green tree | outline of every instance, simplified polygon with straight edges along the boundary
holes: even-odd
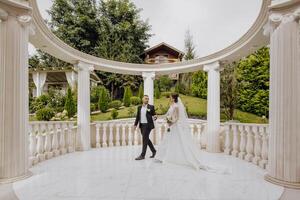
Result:
[[[223,71],[221,71],[221,81],[220,79],[221,84],[220,88],[221,92],[221,108],[223,113],[224,113],[227,120],[233,120],[234,115],[234,111],[237,106],[237,89],[236,70],[237,65],[236,63],[232,63],[232,64],[225,66]]]
[[[173,82],[169,77],[168,75],[164,75],[160,77],[158,77],[160,78],[155,81],[155,84],[157,84],[160,90],[165,92],[170,90],[173,84]]]
[[[106,88],[102,87],[100,93],[100,95],[98,103],[98,108],[99,108],[101,112],[105,113],[108,110],[109,106],[110,99],[109,94]]]
[[[185,43],[185,54],[184,59],[186,60],[190,60],[195,59],[196,55],[196,50],[195,52],[196,47],[194,44],[193,37],[189,30],[187,30],[185,36],[184,45]],[[193,72],[189,72],[191,73],[185,73],[179,74],[179,82],[180,86],[182,86],[186,94],[190,93],[192,82]]]
[[[206,99],[207,97],[207,75],[206,73],[202,71],[197,71],[199,72],[195,72],[192,77],[192,94],[198,97]]]
[[[160,99],[161,95],[160,90],[157,84],[155,84],[154,93],[154,95],[156,99]]]
[[[138,96],[140,99],[141,101],[144,95],[144,88],[143,84],[140,84],[138,92]]]
[[[259,115],[268,117],[269,109],[268,110],[269,104],[269,65],[270,67],[269,49],[265,47],[260,49],[246,58],[240,61],[237,70],[238,94],[238,100],[237,105],[241,110]]]
[[[125,87],[124,95],[123,98],[123,102],[124,106],[129,107],[131,103],[130,99],[132,96],[132,92],[130,87]]]
[[[140,56],[147,47],[148,40],[151,36],[150,32],[150,26],[147,21],[143,21],[139,15],[140,11],[135,5],[128,0],[121,1],[117,0],[101,0],[98,5],[95,0],[53,0],[53,4],[49,11],[50,19],[48,23],[53,32],[61,39],[71,46],[83,52],[96,56],[108,59],[125,62],[142,63]],[[142,80],[139,76],[122,75],[103,72],[97,72],[106,87],[110,89],[112,97],[121,97],[124,87],[129,86],[136,91]],[[65,67],[70,65],[61,61],[45,53],[39,52],[43,67]]]
[[[69,87],[67,91],[67,94],[65,102],[65,109],[67,112],[67,114],[69,118],[73,117],[76,113],[76,105],[74,101],[72,91],[70,87]]]

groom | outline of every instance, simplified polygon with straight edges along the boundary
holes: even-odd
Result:
[[[146,152],[147,148],[147,144],[149,146],[152,152],[152,156],[150,156],[150,158],[154,158],[156,153],[156,151],[149,137],[151,130],[154,129],[154,124],[153,119],[156,120],[157,118],[154,106],[149,104],[149,96],[145,94],[142,100],[143,104],[140,106],[138,106],[136,119],[135,120],[134,127],[136,130],[138,123],[143,139],[143,143],[142,152],[140,156],[135,159],[136,160],[141,160],[145,159]]]

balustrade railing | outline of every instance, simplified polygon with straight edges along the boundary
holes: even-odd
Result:
[[[57,156],[75,151],[76,137],[76,127],[74,126],[75,122],[67,122],[56,121],[52,122],[29,122],[29,161],[32,166],[47,159],[50,159]]]
[[[268,146],[269,130],[267,124],[257,124],[229,123],[221,123],[222,129],[220,133],[222,148],[225,154],[233,156],[259,166],[265,169],[268,163]],[[75,122],[58,122],[31,122],[29,126],[29,144],[30,161],[31,165],[56,156],[75,151],[76,139],[76,131]],[[140,145],[142,142],[142,137],[139,129],[134,129],[134,119],[124,119],[105,121],[98,121],[91,124],[91,141],[92,147],[101,148],[119,146],[127,146]],[[189,119],[190,127],[190,132],[200,148],[206,149],[206,121],[195,119]],[[159,145],[161,141],[167,132],[167,125],[164,119],[158,119],[155,123],[155,128],[150,135],[151,139],[155,145]]]
[[[117,120],[103,121],[95,122],[95,138],[94,142],[92,139],[92,146],[98,148],[105,147],[120,146],[124,146],[139,145],[142,143],[142,139],[141,134],[139,129],[134,129],[134,119],[120,119],[122,120]],[[200,148],[205,148],[206,144],[204,128],[205,130],[206,121],[189,119],[191,133],[198,144]],[[152,141],[156,146],[160,143],[164,136],[167,132],[167,125],[164,120],[158,119],[155,123],[155,128],[150,135]]]
[[[268,159],[268,147],[269,129],[267,124],[254,124],[232,123],[225,123],[222,125],[224,128],[224,153],[230,155],[234,156],[259,166],[264,169],[267,167]]]

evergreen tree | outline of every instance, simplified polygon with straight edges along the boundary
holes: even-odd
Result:
[[[192,94],[198,97],[206,99],[207,97],[207,74],[202,71],[197,71],[199,72],[195,72],[192,77]]]
[[[69,118],[73,117],[76,113],[76,107],[73,97],[72,91],[70,87],[68,87],[67,91],[67,95],[65,103],[65,109],[67,112],[67,114]]]
[[[195,59],[196,55],[195,48],[197,47],[195,47],[192,34],[191,35],[190,30],[187,30],[185,36],[185,42],[184,40],[185,46],[185,54],[184,59],[186,60],[190,60]],[[191,72],[189,73],[187,73],[179,74],[179,85],[180,85],[185,88],[184,89],[185,91],[189,91],[185,93],[187,93],[191,90],[192,80],[193,73]]]
[[[265,47],[260,49],[253,54],[250,55],[246,58],[240,61],[237,70],[238,94],[238,106],[241,110],[259,115],[268,117],[269,113],[269,77],[270,79],[269,70],[270,62],[269,53],[269,49]]]
[[[232,63],[232,64],[225,66],[223,71],[221,71],[221,78],[220,82],[221,82],[220,86],[221,94],[221,108],[223,113],[224,113],[227,120],[233,120],[234,115],[234,111],[237,106],[237,89],[236,70],[237,65],[236,63]]]
[[[99,108],[101,112],[105,113],[108,109],[110,100],[109,94],[106,88],[102,87],[100,90],[100,94],[98,104],[98,108]]]
[[[157,84],[155,84],[154,93],[154,95],[156,99],[160,99],[161,95],[160,90]]]
[[[144,95],[144,89],[143,84],[140,84],[138,93],[138,97],[139,97],[141,101]]]
[[[132,92],[130,87],[125,87],[124,95],[123,98],[123,102],[124,106],[129,107],[131,103],[130,99],[132,96]]]

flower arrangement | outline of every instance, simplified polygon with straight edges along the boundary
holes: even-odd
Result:
[[[167,132],[170,132],[170,123],[171,125],[172,121],[171,116],[167,116],[166,119],[167,123],[169,126],[167,129]]]

